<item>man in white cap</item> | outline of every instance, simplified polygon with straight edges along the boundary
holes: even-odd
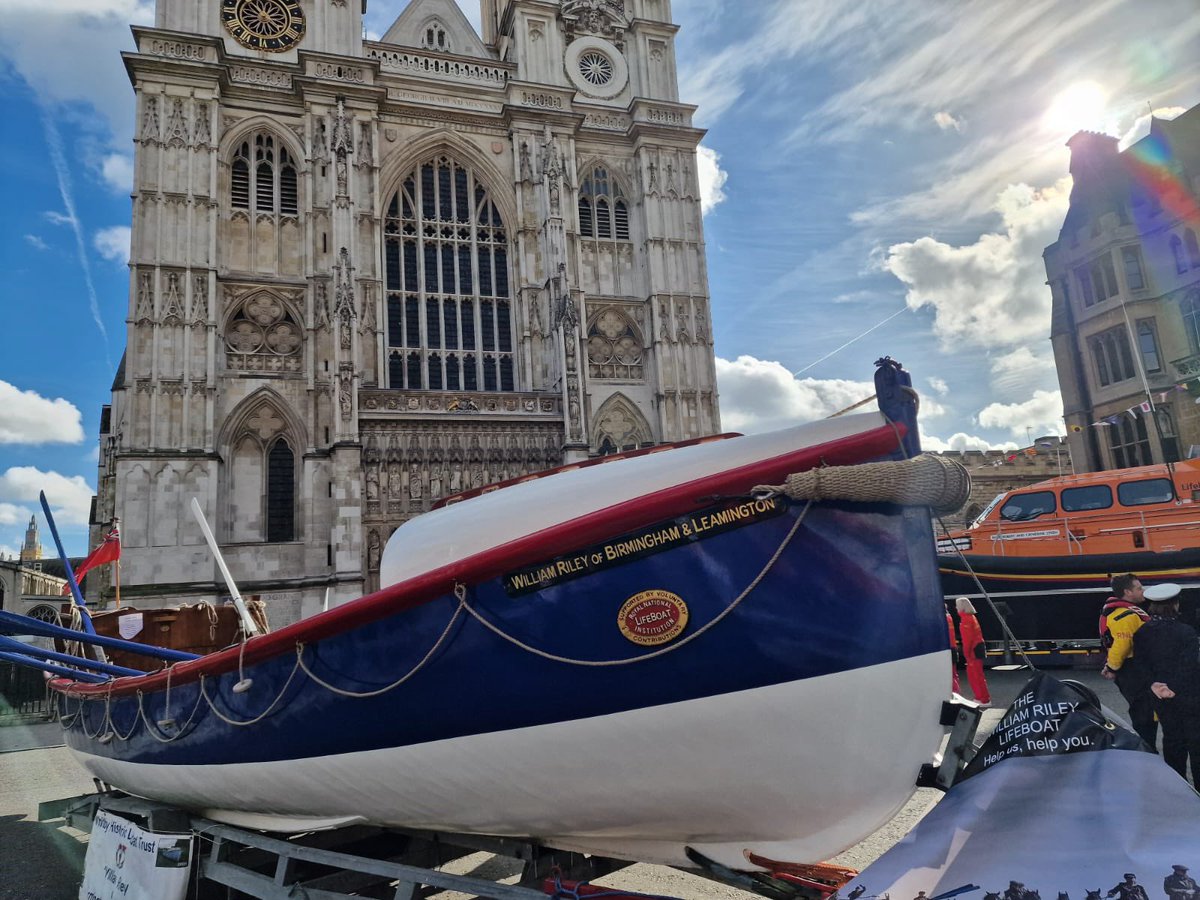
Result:
[[[1144,594],[1149,606],[1150,617],[1133,636],[1135,657],[1143,662],[1151,681],[1151,690],[1156,699],[1156,710],[1162,727],[1163,759],[1186,780],[1189,756],[1191,760],[1193,783],[1200,777],[1200,641],[1195,630],[1178,619],[1180,586],[1167,583],[1144,588]]]

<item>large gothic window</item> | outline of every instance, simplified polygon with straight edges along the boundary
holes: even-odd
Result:
[[[620,186],[604,166],[596,166],[582,181],[579,196],[579,219],[580,235],[605,239],[630,240],[628,205]]]
[[[507,233],[495,204],[470,170],[448,156],[438,156],[410,172],[390,201],[386,215],[384,241],[387,301],[388,374],[390,387],[400,389],[510,391],[515,389],[512,316],[507,255]]]
[[[267,453],[266,539],[268,543],[291,541],[294,537],[295,477],[295,460],[293,450],[283,436],[274,441]]]

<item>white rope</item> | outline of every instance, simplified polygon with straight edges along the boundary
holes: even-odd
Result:
[[[286,693],[300,667],[300,660],[303,650],[303,643],[296,643],[297,661],[280,692],[267,708],[259,715],[251,719],[241,721],[229,718],[218,709],[207,693],[206,687],[207,675],[201,674],[199,679],[200,692],[214,715],[227,724],[239,727],[243,727],[256,724],[264,719],[271,713]]]
[[[372,691],[356,692],[338,688],[328,683],[315,674],[303,660],[302,652],[298,652],[298,663],[308,677],[322,687],[339,696],[354,698],[369,698],[379,696],[400,686],[417,674],[435,654],[449,635],[453,626],[466,606],[460,596],[460,602],[440,636],[423,658],[411,670],[398,680],[384,687]]]
[[[812,504],[809,500],[777,549],[753,581],[718,615],[699,629],[678,642],[655,651],[626,659],[614,660],[584,660],[561,656],[531,646],[504,631],[484,617],[469,604],[466,598],[466,587],[460,583],[455,585],[455,593],[463,607],[481,624],[501,638],[534,655],[552,661],[587,667],[607,667],[631,664],[648,660],[676,651],[698,638],[724,619],[752,592],[771,569],[797,532]]]

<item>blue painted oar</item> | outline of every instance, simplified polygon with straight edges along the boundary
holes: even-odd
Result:
[[[108,681],[107,677],[91,673],[68,668],[37,660],[25,655],[0,651],[0,661],[12,662],[25,667],[31,668],[77,680],[92,683],[102,683]]]
[[[8,651],[42,659],[65,663],[82,668],[117,676],[139,676],[147,673],[142,671],[69,654],[45,649],[22,643],[12,638],[0,636],[0,651]]]
[[[196,654],[104,636],[92,634],[86,634],[16,613],[4,611],[0,611],[0,633],[55,638],[108,648],[128,651],[151,657],[173,661],[185,661],[198,658]]]
[[[76,605],[79,609],[84,630],[89,634],[96,635],[95,629],[69,560],[66,554],[44,492],[40,492],[40,501],[58,552],[65,569],[66,577]]]

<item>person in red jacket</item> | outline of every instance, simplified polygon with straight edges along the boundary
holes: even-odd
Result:
[[[961,688],[957,665],[959,646],[955,630],[954,622],[951,613],[947,610],[946,615],[951,653],[952,681],[952,689],[955,694],[959,694]]]
[[[980,626],[976,617],[976,612],[970,600],[964,596],[956,599],[956,606],[959,616],[959,627],[961,635],[962,650],[966,661],[968,679],[977,702],[986,705],[990,704],[990,695],[984,674],[983,663],[986,651]]]

